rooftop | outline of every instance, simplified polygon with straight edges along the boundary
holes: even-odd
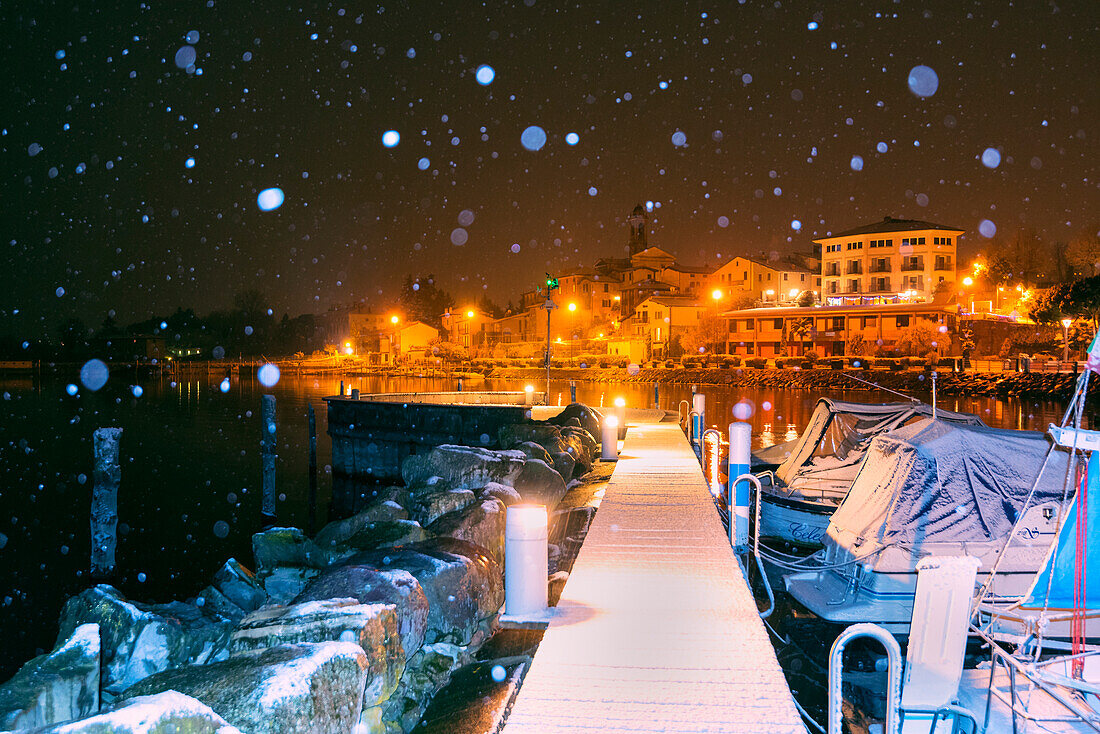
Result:
[[[896,219],[886,215],[882,220],[874,223],[857,227],[820,238],[812,241],[819,242],[829,239],[879,233],[927,230],[939,230],[955,232],[961,234],[965,231],[960,228],[943,225],[920,220],[904,219]]]

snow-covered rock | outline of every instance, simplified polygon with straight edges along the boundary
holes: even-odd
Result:
[[[363,649],[355,642],[331,641],[327,642],[291,644],[235,654],[225,660],[202,666],[189,666],[163,672],[143,680],[124,694],[126,698],[173,691],[198,699],[238,728],[251,734],[307,734],[315,732],[350,732],[359,718],[370,663]]]
[[[554,508],[566,493],[566,485],[562,476],[554,469],[543,462],[535,459],[527,461],[522,471],[512,485],[520,495],[525,503],[540,504],[550,509]]]
[[[439,537],[448,537],[466,541],[486,549],[500,565],[504,563],[505,504],[494,498],[486,498],[470,505],[444,515],[435,520],[429,527],[430,532]]]
[[[84,624],[77,627],[69,638],[51,652],[35,658],[24,665],[15,676],[0,687],[0,730],[20,730],[51,725],[85,716],[99,710],[100,658],[100,637],[98,624]]]
[[[447,643],[436,643],[423,646],[408,663],[398,688],[382,706],[382,719],[392,732],[396,727],[405,732],[413,731],[434,695],[448,682],[453,672],[470,660],[472,656],[466,648]]]
[[[441,445],[426,453],[407,457],[402,464],[402,476],[407,486],[411,487],[434,476],[440,477],[451,489],[477,489],[492,481],[510,485],[522,469],[525,457],[519,452],[495,451],[474,447],[450,445]]]
[[[374,706],[389,697],[397,685],[405,665],[406,658],[399,632],[396,606],[391,604],[360,604],[353,598],[305,602],[287,607],[267,607],[251,614],[242,621],[232,636],[230,646],[233,653],[294,643],[334,641],[333,640],[356,642],[367,653],[368,673],[363,706]]]
[[[239,729],[231,725],[208,706],[197,700],[178,692],[169,690],[159,694],[132,698],[89,717],[40,730],[35,734],[165,734],[169,732],[180,734],[243,734]]]
[[[474,503],[476,499],[474,492],[469,489],[444,489],[418,494],[410,499],[410,508],[415,518],[426,527],[445,514],[457,511]]]
[[[227,644],[234,623],[220,617],[207,615],[200,607],[176,601],[165,604],[142,604],[126,600],[117,590],[108,585],[98,585],[70,598],[64,606],[60,621],[59,641],[67,640],[81,624],[99,624],[102,656],[102,689],[110,693],[117,693],[148,676],[173,667],[191,664],[202,664],[228,656]]]
[[[402,648],[406,658],[411,656],[423,643],[427,631],[429,610],[429,601],[417,579],[407,571],[390,567],[379,569],[372,566],[338,565],[325,570],[312,580],[294,600],[295,606],[306,602],[333,599],[354,599],[362,604],[381,604],[394,605]]]
[[[235,559],[231,558],[215,573],[212,585],[216,589],[230,601],[246,613],[251,612],[259,608],[266,600],[264,590],[256,578],[254,573],[240,563]]]
[[[464,541],[447,538],[436,538],[431,540],[398,548],[367,552],[354,557],[348,562],[381,570],[402,569],[416,578],[428,601],[427,631],[424,639],[425,643],[446,642],[461,645],[480,644],[487,636],[504,600],[502,569],[486,550]]]

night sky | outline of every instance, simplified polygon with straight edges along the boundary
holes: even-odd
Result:
[[[191,306],[201,313],[231,305],[234,293],[255,288],[266,294],[276,315],[323,311],[336,303],[391,304],[406,273],[429,273],[462,301],[483,294],[504,303],[549,272],[625,253],[625,217],[637,202],[653,202],[650,240],[691,264],[718,264],[732,255],[809,249],[812,238],[890,216],[924,219],[965,229],[964,254],[990,244],[978,225],[1005,240],[1027,226],[1049,243],[1100,229],[1097,183],[1100,2],[737,2],[466,3],[358,5],[257,2],[119,3],[99,0],[76,6],[2,3],[5,98],[1,112],[3,258],[0,262],[0,331],[36,338],[73,315],[96,327],[112,309],[121,323]],[[924,98],[910,90],[910,71],[920,64],[934,70],[939,86]],[[275,211],[260,211],[257,194],[280,186],[286,201]],[[531,125],[545,130],[546,144],[536,152],[523,147],[523,131]],[[477,79],[482,64],[496,72],[487,86]],[[395,147],[382,145],[388,130],[401,134]]]

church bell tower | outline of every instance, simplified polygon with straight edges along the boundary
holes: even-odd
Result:
[[[628,218],[630,229],[629,251],[632,256],[643,250],[647,249],[646,233],[647,217],[645,208],[639,203]]]

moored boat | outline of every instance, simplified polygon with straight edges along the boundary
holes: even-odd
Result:
[[[818,402],[807,426],[776,470],[756,473],[762,482],[761,538],[776,538],[796,545],[818,546],[833,514],[848,493],[874,438],[935,414],[937,419],[947,424],[984,425],[976,415],[934,409],[920,402],[876,404],[863,404],[822,398]]]
[[[906,632],[912,612],[917,564],[926,557],[967,555],[979,559],[985,576],[1000,559],[995,588],[997,595],[1019,596],[1027,589],[1057,533],[1068,453],[1051,450],[1046,434],[950,423],[929,418],[875,438],[849,493],[831,519],[820,550],[800,570],[783,578],[789,594],[820,618],[836,623],[873,622],[899,633]]]

